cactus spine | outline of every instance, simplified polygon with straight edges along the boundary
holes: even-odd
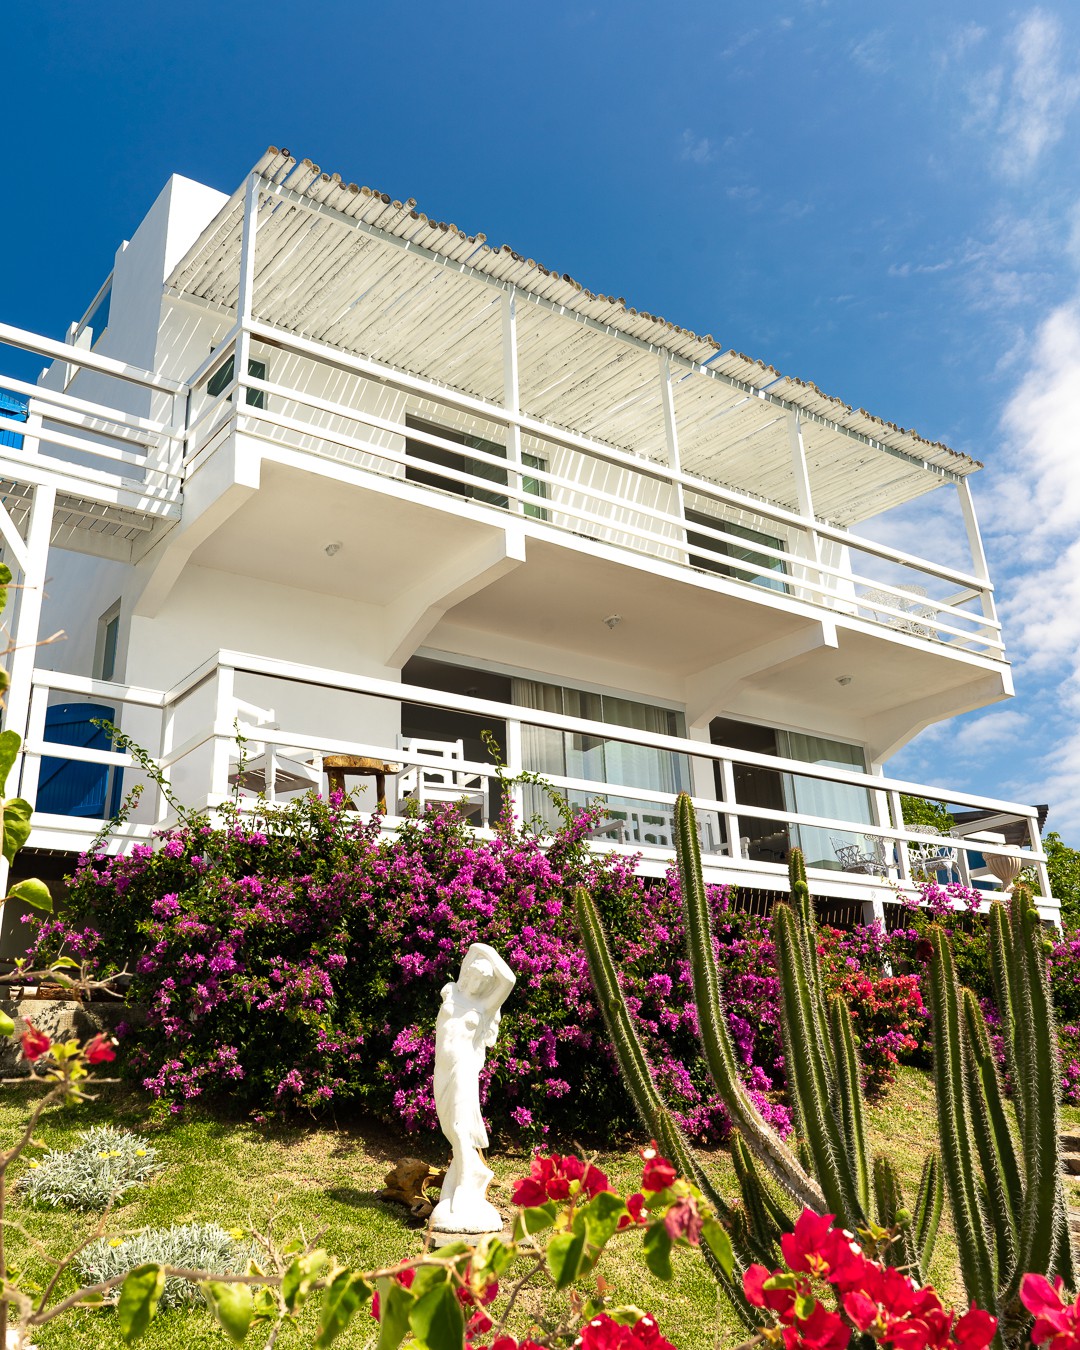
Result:
[[[971,1299],[1000,1318],[998,1345],[1023,1342],[1023,1317],[1017,1297],[1021,1277],[1029,1270],[1077,1283],[1059,1167],[1056,1038],[1038,916],[1025,892],[990,911],[991,965],[1014,1095],[1019,1147],[1014,1136],[982,1013],[974,997],[959,986],[947,937],[935,931],[928,993],[934,1022],[934,1069],[940,1148],[925,1159],[918,1194],[909,1218],[896,1169],[888,1158],[871,1156],[867,1139],[859,1062],[850,1012],[841,999],[826,1000],[820,970],[813,908],[801,854],[792,851],[789,900],[774,909],[774,939],[789,1095],[800,1141],[792,1151],[761,1117],[743,1086],[723,1004],[692,804],[684,793],[676,806],[676,840],[689,959],[706,1064],[737,1131],[731,1146],[742,1204],[725,1205],[661,1097],[622,992],[596,907],[585,890],[576,892],[576,909],[592,977],[627,1086],[649,1131],[715,1204],[729,1225],[738,1261],[779,1262],[779,1236],[793,1227],[795,1215],[770,1190],[758,1169],[768,1173],[793,1205],[831,1211],[851,1230],[875,1223],[896,1231],[895,1260],[926,1278],[947,1190],[956,1234],[962,1276]],[[753,1322],[736,1283],[723,1281],[745,1320]]]

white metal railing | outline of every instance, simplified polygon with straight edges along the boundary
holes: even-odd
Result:
[[[188,470],[197,465],[239,416],[245,433],[304,454],[334,459],[382,476],[415,482],[417,473],[441,479],[448,493],[481,494],[479,501],[525,517],[530,528],[568,533],[655,557],[670,564],[754,586],[757,597],[769,603],[821,606],[916,637],[999,657],[1004,648],[989,581],[876,542],[696,476],[431,383],[387,366],[253,322],[238,325],[193,377],[187,453]],[[231,381],[210,398],[205,383],[233,356],[241,333],[257,344],[249,349],[266,359],[268,379],[234,369]],[[441,436],[435,428],[405,425],[410,414],[504,447],[503,456]],[[466,459],[471,468],[436,463],[408,451],[417,445]],[[289,359],[302,365],[304,377],[288,382],[272,378],[274,365]],[[330,372],[335,378],[334,398],[312,391]],[[730,532],[732,523],[747,522],[761,540]],[[513,447],[524,447],[534,462],[509,457]],[[693,503],[696,518],[687,520],[684,504]],[[420,491],[440,490],[416,483]]]
[[[240,755],[236,730],[261,756],[311,767],[312,786],[322,778],[322,759],[331,753],[361,756],[407,768],[446,770],[447,760],[400,747],[401,704],[453,710],[467,729],[488,720],[501,725],[506,779],[525,770],[523,729],[533,727],[641,747],[675,756],[686,765],[718,766],[723,793],[694,792],[706,860],[748,883],[781,885],[783,864],[747,858],[743,843],[749,822],[773,821],[784,834],[800,828],[882,841],[888,859],[881,878],[822,870],[818,880],[851,887],[891,885],[898,895],[911,891],[912,873],[907,844],[926,846],[927,835],[904,827],[901,794],[946,801],[957,808],[983,810],[1026,824],[1028,843],[1021,850],[981,839],[949,838],[966,864],[968,854],[1007,855],[1036,870],[1044,898],[1051,895],[1034,807],[852,770],[837,769],[463,695],[230,651],[220,651],[170,691],[156,691],[36,669],[20,784],[22,793],[33,801],[43,756],[136,770],[132,757],[118,752],[66,745],[45,740],[46,708],[60,695],[105,699],[119,706],[118,720],[145,747],[164,778],[193,809],[214,809],[233,796]],[[595,832],[596,846],[668,850],[675,792],[553,773],[545,776],[551,786],[581,800],[597,796],[608,800],[611,818],[626,825],[617,844],[609,824]],[[734,770],[742,766],[866,790],[875,823],[758,806],[737,799]],[[277,690],[275,694],[301,710],[287,727],[279,725],[282,715],[252,721],[251,688]],[[453,770],[485,780],[491,796],[500,788],[498,769],[489,761],[453,760]],[[160,788],[146,811],[147,823],[160,826],[171,820],[167,796]],[[327,696],[350,698],[349,735],[341,735],[341,706],[319,705]],[[526,809],[525,787],[518,782],[510,788],[517,813]],[[1056,913],[1055,901],[1041,901],[1047,915]]]
[[[0,374],[0,389],[26,400],[26,419],[0,414],[0,429],[22,437],[22,446],[8,453],[26,468],[48,468],[77,483],[122,484],[144,497],[167,502],[178,501],[182,485],[187,391],[183,384],[72,343],[59,342],[0,323],[0,344],[44,357],[62,367],[54,387]],[[125,400],[146,404],[146,413],[123,409]]]

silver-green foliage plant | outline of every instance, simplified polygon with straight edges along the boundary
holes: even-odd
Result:
[[[1020,889],[1009,904],[996,903],[990,913],[992,966],[1017,1124],[1015,1133],[978,1000],[958,984],[947,934],[935,930],[929,980],[940,1151],[927,1154],[914,1203],[906,1201],[896,1169],[888,1156],[870,1154],[860,1066],[851,1012],[841,997],[826,998],[819,965],[815,916],[800,852],[791,852],[789,900],[774,907],[773,928],[789,1096],[799,1143],[792,1150],[759,1114],[745,1089],[723,1006],[692,803],[684,793],[676,806],[676,841],[689,959],[706,1063],[735,1129],[733,1152],[742,1203],[726,1205],[661,1097],[621,990],[598,913],[587,891],[577,891],[576,908],[592,977],[629,1091],[648,1130],[727,1219],[740,1263],[779,1264],[779,1239],[804,1207],[834,1214],[847,1229],[892,1241],[893,1262],[926,1279],[945,1197],[948,1193],[964,1285],[972,1302],[999,1318],[998,1344],[1019,1341],[1025,1317],[1018,1298],[1021,1277],[1028,1272],[1058,1276],[1074,1289],[1075,1273],[1060,1172],[1056,1038],[1041,925],[1027,893]],[[722,1281],[751,1325],[754,1312],[740,1298],[737,1282]]]
[[[75,1148],[64,1151],[51,1149],[32,1162],[21,1183],[22,1192],[32,1204],[49,1207],[64,1207],[82,1210],[99,1210],[116,1203],[131,1189],[147,1180],[161,1165],[157,1150],[142,1136],[111,1126],[98,1126],[82,1134],[81,1141]]]
[[[255,1252],[252,1241],[236,1237],[215,1223],[193,1223],[158,1229],[149,1229],[123,1240],[100,1238],[85,1248],[76,1259],[79,1276],[89,1285],[103,1283],[147,1265],[214,1271],[226,1274],[246,1272]],[[203,1297],[197,1284],[181,1279],[166,1279],[159,1306],[165,1308],[201,1301]]]

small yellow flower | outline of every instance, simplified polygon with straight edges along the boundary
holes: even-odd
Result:
[[[35,1161],[30,1161],[28,1166],[32,1169],[36,1169],[40,1166],[39,1162]]]
[[[135,1156],[140,1157],[146,1156],[147,1150],[145,1149],[137,1149],[135,1155]]]
[[[233,1239],[238,1240],[244,1238],[245,1234],[244,1230],[239,1228],[234,1228],[230,1230],[230,1235]]]
[[[117,1238],[109,1240],[109,1246],[112,1248],[116,1248],[122,1245],[122,1240]]]
[[[107,1158],[111,1155],[106,1151],[100,1151],[97,1156],[100,1158]]]

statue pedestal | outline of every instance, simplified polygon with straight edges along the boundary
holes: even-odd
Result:
[[[431,1214],[429,1226],[435,1234],[473,1237],[502,1231],[505,1225],[504,1220],[497,1209],[487,1200],[478,1196],[462,1196],[459,1191],[454,1200],[440,1201]]]

